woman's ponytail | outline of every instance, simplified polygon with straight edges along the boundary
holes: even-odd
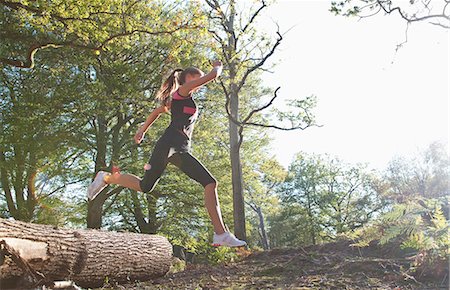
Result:
[[[169,98],[172,93],[177,90],[180,84],[179,75],[184,70],[182,69],[175,69],[163,83],[158,91],[156,95],[156,99],[160,101],[163,105],[167,105],[168,101]]]

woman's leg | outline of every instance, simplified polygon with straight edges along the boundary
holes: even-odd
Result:
[[[214,183],[211,183],[205,186],[205,193],[204,191],[205,199],[205,205],[207,209],[214,227],[215,234],[221,234],[225,232],[225,229],[221,213],[217,190],[217,182]]]
[[[169,146],[162,141],[158,141],[154,148],[152,155],[148,163],[144,165],[145,173],[142,179],[132,174],[128,174],[114,173],[109,175],[104,178],[106,183],[111,184],[118,184],[118,185],[142,192],[149,192],[153,190],[159,180],[167,165],[168,161]]]
[[[169,158],[169,161],[175,165],[191,178],[203,185],[205,189],[204,196],[205,194],[205,207],[206,207],[212,222],[216,234],[221,234],[225,232],[225,229],[221,213],[217,190],[217,181],[205,167],[205,166],[189,153],[177,153]]]
[[[104,179],[107,184],[118,184],[118,185],[132,189],[136,191],[141,191],[142,193],[142,190],[140,186],[141,179],[135,175],[129,174],[113,173],[104,177]]]

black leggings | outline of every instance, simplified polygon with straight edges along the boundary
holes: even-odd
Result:
[[[145,174],[143,178],[140,182],[140,187],[143,192],[149,192],[153,190],[160,178],[169,162],[173,164],[194,180],[205,186],[212,183],[218,183],[212,175],[205,167],[204,165],[188,152],[177,152],[169,157],[170,146],[165,140],[161,139],[157,141],[151,157],[145,169]]]

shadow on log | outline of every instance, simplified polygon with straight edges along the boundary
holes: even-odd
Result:
[[[35,287],[41,285],[53,286],[53,281],[62,280],[71,280],[81,287],[90,288],[102,286],[106,279],[111,282],[125,283],[137,280],[144,281],[165,275],[171,267],[172,247],[165,237],[156,235],[115,232],[89,229],[85,230],[72,230],[51,226],[0,219],[0,289],[12,288]]]

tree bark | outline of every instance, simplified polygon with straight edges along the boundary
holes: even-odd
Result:
[[[8,178],[8,170],[6,167],[6,160],[5,155],[3,151],[0,151],[0,184],[4,192],[8,210],[12,217],[17,218],[18,218],[18,214],[16,206],[13,201],[11,189],[10,184]]]
[[[306,192],[307,202],[307,211],[310,223],[309,228],[311,239],[312,244],[315,245],[316,245],[316,241],[315,222],[315,218],[313,214],[312,207],[312,203],[310,194],[307,190]]]
[[[265,228],[264,218],[263,215],[261,207],[258,206],[256,211],[258,215],[259,219],[259,224],[261,232],[261,239],[264,251],[265,250],[269,250],[269,246],[267,234]]]
[[[245,210],[243,192],[243,184],[242,167],[240,153],[240,148],[242,141],[240,138],[238,125],[233,122],[229,119],[230,151],[230,155],[232,170],[233,205],[234,229],[234,233],[236,237],[243,240],[247,240],[246,235],[245,214]],[[231,32],[228,36],[228,43],[230,50],[228,55],[230,60],[229,65],[229,71],[231,84],[230,101],[230,113],[235,120],[239,120],[239,99],[238,97],[239,89],[236,83],[237,72],[236,69],[236,62],[233,58],[233,54],[236,53],[236,41],[234,33],[234,26],[235,4],[233,0],[230,4],[231,9],[230,14],[230,18],[228,24],[228,29]]]
[[[157,201],[161,194],[159,191],[154,190],[151,194],[147,194],[147,205],[148,215],[149,233],[152,234],[157,232],[160,228],[162,224],[162,222],[160,218],[158,218],[158,212]]]
[[[104,195],[99,194],[94,200],[89,200],[88,202],[87,219],[86,217],[87,223],[87,227],[93,229],[100,229],[102,224],[103,208],[104,203],[106,199],[106,196]],[[105,189],[104,190],[108,190],[108,187]]]
[[[32,218],[38,202],[36,194],[35,181],[36,183],[37,170],[33,168],[33,169],[30,170],[29,174],[27,174],[27,194],[26,207],[28,215],[28,217],[27,221],[31,220],[31,218]],[[35,165],[35,161],[33,157],[30,157],[30,161],[33,167]],[[33,152],[30,152],[30,155],[33,156]]]
[[[165,275],[171,266],[172,246],[164,236],[102,231],[93,229],[81,230],[60,229],[47,225],[43,225],[0,219],[0,257],[4,257],[0,262],[0,288],[20,287],[24,288],[41,284],[45,281],[66,280],[71,280],[81,287],[101,287],[107,278],[110,282],[124,283],[137,280],[142,281]],[[29,265],[34,272],[39,273],[40,278],[46,277],[40,281],[27,277],[27,271],[23,264]],[[19,253],[21,263],[17,263],[17,259],[12,252]],[[11,247],[14,251],[8,251]]]
[[[244,203],[243,191],[242,168],[240,154],[239,138],[237,125],[230,120],[229,122],[230,130],[230,153],[232,172],[233,203],[234,231],[236,237],[240,239],[246,240],[245,214]]]
[[[140,201],[138,200],[137,193],[132,191],[131,196],[133,207],[133,213],[140,231],[142,233],[148,234],[149,232],[148,224],[145,220],[143,211],[142,210],[140,205]]]

